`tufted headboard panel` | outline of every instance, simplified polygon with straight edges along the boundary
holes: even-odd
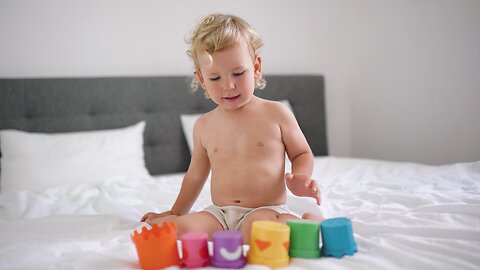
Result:
[[[183,76],[171,76],[167,77],[128,77],[94,78],[24,79],[0,79],[0,129],[15,129],[33,132],[44,132],[48,133],[96,130],[124,127],[146,119],[145,142],[144,148],[147,168],[152,175],[186,171],[190,160],[188,147],[181,128],[180,115],[205,112],[214,108],[214,102],[205,99],[200,90],[193,94],[189,88],[188,78]],[[266,76],[268,84],[264,90],[257,90],[256,95],[270,99],[277,100],[289,99],[298,121],[315,155],[327,155],[324,91],[323,76],[314,75],[294,76]]]

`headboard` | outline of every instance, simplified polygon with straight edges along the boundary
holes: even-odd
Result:
[[[0,129],[15,129],[33,132],[43,132],[47,133],[96,130],[124,127],[146,119],[144,142],[146,165],[151,175],[186,171],[190,160],[189,150],[181,128],[180,115],[205,112],[213,108],[215,104],[211,101],[205,99],[201,90],[193,94],[189,87],[188,76],[170,76],[166,77],[132,77],[86,78],[12,79],[0,79]],[[288,99],[292,106],[298,122],[308,141],[315,155],[327,155],[326,125],[323,76],[317,75],[292,75],[290,76],[266,76],[267,86],[264,90],[256,90],[256,95],[267,99],[278,100]]]

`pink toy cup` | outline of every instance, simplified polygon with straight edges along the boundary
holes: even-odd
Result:
[[[181,262],[188,268],[195,268],[207,266],[209,263],[210,258],[208,248],[208,234],[203,232],[193,232],[182,235],[181,239],[182,245],[182,252],[183,254]]]

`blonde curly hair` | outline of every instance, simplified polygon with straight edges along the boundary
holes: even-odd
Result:
[[[186,41],[191,45],[187,53],[194,63],[195,69],[200,70],[199,59],[198,59],[201,54],[206,54],[211,60],[211,55],[215,52],[228,48],[238,42],[242,39],[246,40],[251,50],[254,57],[258,56],[259,50],[263,44],[263,40],[247,22],[241,18],[233,15],[216,13],[204,17],[200,20],[193,32],[191,38]],[[266,85],[266,80],[262,77],[255,80],[255,89],[263,89]],[[198,89],[199,82],[196,76],[192,77],[191,86],[194,92]]]

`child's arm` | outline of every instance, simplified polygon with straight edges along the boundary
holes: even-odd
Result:
[[[175,215],[183,215],[189,212],[201,191],[209,174],[210,169],[210,165],[206,149],[203,146],[201,142],[200,131],[202,127],[202,116],[196,122],[193,129],[193,151],[191,161],[187,172],[183,180],[180,192],[174,204],[171,209],[171,213]]]
[[[178,216],[188,213],[193,205],[202,189],[210,171],[210,165],[206,150],[202,145],[200,140],[201,118],[201,116],[196,122],[193,129],[194,147],[190,164],[187,172],[183,180],[179,194],[174,204],[170,210],[160,213],[155,213],[151,212],[147,213],[141,218],[141,222],[147,221],[159,218],[173,215]]]
[[[197,155],[203,155],[203,154],[194,155],[193,153],[190,166],[183,180],[180,192],[174,204],[171,209],[172,215],[183,215],[189,212],[194,203],[198,197],[204,185],[208,175],[210,167],[209,165],[208,158],[202,158]],[[192,152],[195,153],[195,150]]]
[[[320,205],[320,193],[316,181],[311,178],[313,167],[313,154],[304,135],[301,130],[292,112],[284,106],[281,106],[279,115],[281,116],[280,125],[283,140],[287,154],[292,164],[291,171],[293,173],[287,173],[285,177],[287,186],[294,195],[301,196],[311,197],[315,199],[318,205]]]

